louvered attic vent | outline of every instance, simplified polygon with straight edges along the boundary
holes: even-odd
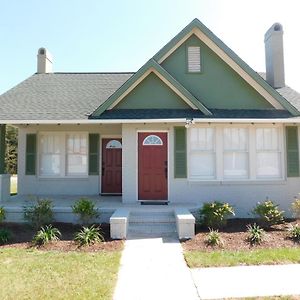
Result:
[[[201,71],[200,56],[200,47],[196,46],[192,46],[188,47],[188,72],[194,73],[195,72],[199,72]]]

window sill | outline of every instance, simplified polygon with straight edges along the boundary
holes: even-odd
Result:
[[[240,185],[285,185],[288,181],[284,179],[272,179],[268,180],[266,179],[262,180],[256,179],[258,180],[251,180],[247,179],[239,180],[204,180],[188,179],[188,183],[191,185]]]
[[[38,180],[43,181],[49,181],[54,180],[52,181],[59,180],[80,180],[78,181],[84,180],[88,180],[89,176],[85,175],[83,176],[71,176],[59,177],[61,176],[55,177],[40,176],[39,175]]]

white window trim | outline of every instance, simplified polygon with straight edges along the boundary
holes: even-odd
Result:
[[[84,131],[42,131],[37,134],[38,141],[37,144],[37,151],[38,155],[37,164],[37,170],[38,178],[43,179],[57,179],[61,178],[72,179],[88,178],[89,153],[88,132]],[[79,175],[67,175],[67,135],[69,135],[70,134],[78,134],[85,135],[85,136],[87,140],[87,169],[85,174]],[[40,171],[41,161],[41,149],[40,144],[41,136],[45,136],[46,135],[57,135],[61,137],[62,138],[60,148],[61,146],[61,151],[60,155],[61,161],[61,166],[60,175],[42,175]]]
[[[187,131],[187,173],[188,175],[187,180],[192,183],[196,183],[225,184],[234,184],[236,183],[247,184],[280,182],[286,181],[286,172],[284,144],[284,128],[282,124],[239,124],[237,127],[237,123],[231,126],[235,128],[248,128],[248,177],[239,179],[237,178],[224,178],[223,169],[223,154],[224,150],[223,143],[223,131],[224,125],[212,124],[198,124],[193,126],[193,128],[206,128],[210,127],[215,128],[215,178],[195,178],[190,176],[190,155],[191,151],[190,140],[190,127]],[[279,134],[280,167],[280,177],[256,177],[256,128],[267,128],[269,127],[277,127]]]

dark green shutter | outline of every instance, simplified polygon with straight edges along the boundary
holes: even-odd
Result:
[[[187,161],[186,140],[186,128],[184,127],[175,127],[174,130],[174,144],[175,148],[174,153],[174,177],[177,178],[186,178],[187,176]]]
[[[6,125],[0,125],[0,174],[4,174],[5,172],[5,159],[6,145],[5,141],[6,129]]]
[[[35,175],[36,173],[36,134],[27,134],[26,137],[26,159],[25,174],[28,175]]]
[[[286,127],[286,138],[287,158],[287,176],[290,177],[298,177],[299,175],[299,159],[298,138],[298,128],[295,126],[288,126],[290,127]]]
[[[99,134],[89,134],[89,175],[99,175]]]

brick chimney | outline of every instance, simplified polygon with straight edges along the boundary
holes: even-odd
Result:
[[[280,88],[285,86],[284,65],[283,41],[283,28],[281,24],[275,22],[265,34],[264,40],[265,44],[266,69],[266,80],[272,87],[276,88]]]
[[[38,50],[37,59],[37,73],[53,73],[52,62],[53,59],[51,53],[45,48],[41,48]]]

